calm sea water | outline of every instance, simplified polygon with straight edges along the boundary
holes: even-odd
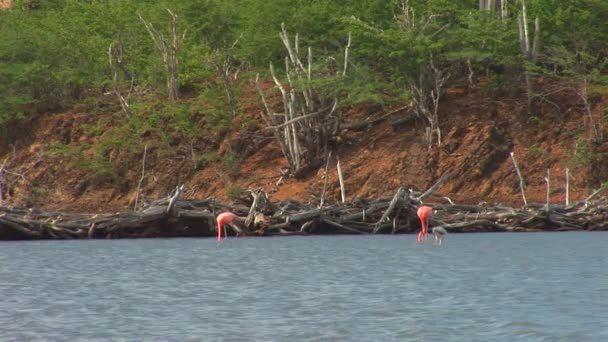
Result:
[[[608,341],[608,233],[580,233],[498,234],[452,234],[447,237],[443,246],[415,245],[415,235],[383,236],[334,236],[230,239],[219,243],[213,239],[182,239],[13,242],[0,242],[0,341]]]

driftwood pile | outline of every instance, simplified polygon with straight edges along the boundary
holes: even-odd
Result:
[[[231,211],[243,217],[244,224],[239,235],[254,236],[327,234],[392,234],[417,232],[421,226],[415,212],[424,197],[436,198],[437,202],[425,201],[425,205],[430,205],[435,209],[430,223],[431,227],[442,226],[449,232],[511,232],[587,230],[608,230],[608,198],[598,196],[599,190],[584,200],[567,206],[559,205],[530,204],[520,208],[512,208],[496,204],[481,203],[476,205],[455,204],[447,197],[431,196],[434,187],[421,194],[400,187],[393,197],[373,199],[355,198],[349,203],[319,205],[294,201],[271,202],[266,193],[260,190],[249,192],[229,206],[212,198],[204,200],[179,200],[184,186],[177,188],[173,197],[152,202],[139,211],[109,214],[74,214],[10,207],[0,207],[0,240],[133,238],[152,237],[208,237],[216,235],[215,216],[224,211]]]

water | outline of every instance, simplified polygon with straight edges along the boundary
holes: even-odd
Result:
[[[213,239],[183,239],[11,242],[0,242],[0,341],[608,341],[608,233],[580,233],[496,234],[450,234],[442,246],[416,245],[414,235],[384,236],[339,236],[230,239],[219,243]]]

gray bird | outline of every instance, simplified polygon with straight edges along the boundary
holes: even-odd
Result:
[[[432,232],[434,236],[434,244],[437,245],[441,245],[445,236],[446,234],[447,236],[447,232],[443,227],[439,226],[438,227],[434,227],[432,230]]]

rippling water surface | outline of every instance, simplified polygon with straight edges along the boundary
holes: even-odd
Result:
[[[398,341],[608,341],[608,233],[580,233],[498,234],[451,234],[442,246],[416,245],[414,235],[384,236],[339,236],[229,239],[220,243],[212,239],[185,239],[0,242],[0,341]]]

